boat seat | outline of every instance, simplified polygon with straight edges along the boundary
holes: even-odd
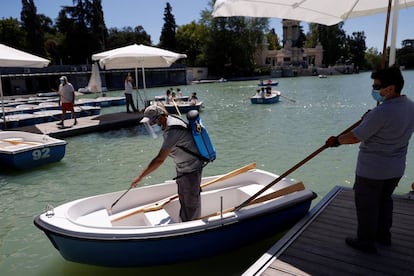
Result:
[[[249,184],[251,185],[242,186],[244,187],[240,187],[237,189],[248,195],[249,197],[252,196],[258,192],[264,186],[257,184]]]
[[[168,213],[165,209],[159,209],[161,210],[146,212],[144,213],[145,217],[151,226],[152,225],[165,225],[175,223]]]
[[[108,213],[107,209],[102,209],[95,211],[88,214],[84,216],[78,217],[77,222],[81,224],[97,226],[104,227],[110,227],[112,226]]]

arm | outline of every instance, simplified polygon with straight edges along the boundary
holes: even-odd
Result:
[[[133,180],[130,187],[135,188],[140,181],[146,176],[160,167],[160,166],[165,160],[168,156],[171,150],[161,149],[157,155],[149,164],[146,169],[143,170],[140,175],[133,179]]]
[[[355,136],[352,131],[349,132],[339,136],[338,139],[339,143],[342,144],[353,144],[358,143],[361,141],[356,137]]]

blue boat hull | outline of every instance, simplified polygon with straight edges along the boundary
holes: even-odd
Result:
[[[262,98],[258,97],[254,97],[250,98],[252,104],[273,104],[279,102],[279,97],[281,96],[274,96],[276,97]]]
[[[188,232],[178,235],[153,238],[139,238],[131,234],[119,235],[84,233],[65,231],[44,223],[37,215],[33,223],[45,233],[55,247],[66,260],[75,262],[102,266],[121,267],[154,266],[193,260],[199,258],[208,257],[238,248],[249,243],[274,235],[287,229],[308,213],[312,200],[316,197],[315,193],[313,197],[307,198],[283,209],[271,210],[265,213],[209,229],[204,229],[188,233]]]
[[[8,168],[21,170],[35,167],[51,163],[60,161],[65,155],[66,143],[61,145],[51,146],[47,146],[39,148],[30,149],[23,151],[15,153],[0,153],[0,166],[3,168]]]

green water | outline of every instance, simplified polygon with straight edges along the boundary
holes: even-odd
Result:
[[[197,261],[168,266],[128,269],[118,269],[83,265],[65,261],[42,232],[33,225],[33,217],[44,211],[47,204],[56,205],[86,196],[127,189],[132,179],[136,176],[158,151],[162,138],[152,139],[143,126],[66,138],[68,143],[65,157],[61,162],[28,171],[8,173],[0,172],[0,275],[214,275],[240,275],[277,240],[277,236],[223,255]],[[183,94],[188,96],[195,90],[205,106],[201,115],[217,150],[217,160],[207,166],[204,171],[204,175],[222,174],[256,161],[257,167],[281,175],[323,145],[327,137],[338,134],[360,119],[361,115],[376,105],[370,95],[372,81],[368,72],[356,75],[330,76],[325,79],[310,77],[279,79],[278,91],[295,102],[282,98],[280,103],[269,105],[251,105],[249,99],[257,87],[257,81],[231,82],[182,86]],[[304,182],[306,186],[319,194],[314,204],[336,185],[352,186],[356,157],[359,148],[355,145],[350,145],[324,151],[288,176]],[[414,179],[414,142],[409,149],[406,173],[395,193],[402,194],[408,192]],[[161,168],[146,179],[142,184],[154,184],[174,177],[175,170],[172,161],[168,160]],[[406,81],[404,93],[414,100],[414,71],[403,71]],[[147,89],[147,97],[164,94],[166,88]],[[103,110],[103,113],[124,111],[125,107],[112,107]],[[120,92],[110,92],[109,96],[124,95]]]

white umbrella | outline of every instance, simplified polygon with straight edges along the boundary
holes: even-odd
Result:
[[[317,23],[325,25],[333,25],[351,18],[376,14],[384,12],[389,12],[389,8],[392,0],[343,0],[339,1],[329,0],[304,0],[300,1],[284,0],[217,0],[214,5],[213,16],[218,17],[243,16],[276,18],[289,19]],[[398,14],[398,10],[402,8],[406,8],[414,6],[414,0],[395,0],[394,8],[393,37],[391,48],[390,63],[394,63],[395,57],[395,41]],[[384,49],[383,54],[385,54],[386,46],[386,36],[384,42]],[[387,21],[385,34],[388,34],[388,23]]]
[[[97,63],[93,63],[92,66],[91,76],[87,87],[90,92],[99,93],[103,92],[102,91],[102,83],[100,74],[99,69],[99,67]]]
[[[389,0],[344,0],[340,1],[324,0],[304,0],[300,1],[284,0],[217,0],[214,5],[213,16],[218,17],[240,16],[261,17],[273,17],[303,21],[317,23],[325,25],[333,25],[351,18],[371,15],[379,13],[386,12],[388,8]],[[414,5],[414,0],[400,0],[399,7],[406,8]]]
[[[0,67],[13,67],[36,68],[40,68],[48,66],[50,61],[46,59],[24,52],[5,45],[0,43]],[[6,124],[6,119],[4,107],[4,102],[2,86],[1,79],[1,73],[0,75],[0,90],[2,105],[3,121],[4,127]]]
[[[128,46],[92,55],[92,60],[98,60],[102,68],[109,69],[123,69],[141,67],[146,68],[169,67],[178,59],[188,57],[184,54],[181,54],[158,48],[149,46],[133,44]]]
[[[143,81],[144,93],[146,88],[144,68],[150,68],[169,67],[176,61],[179,59],[188,57],[184,54],[181,54],[158,48],[149,46],[133,44],[128,46],[123,47],[103,52],[92,55],[92,60],[99,61],[100,67],[107,69],[124,69],[135,68],[136,79],[137,83],[137,90],[138,88],[138,79],[137,68],[142,68],[143,76]]]
[[[46,59],[24,52],[5,45],[0,43],[0,67],[19,67],[36,68],[47,67],[50,61]]]

